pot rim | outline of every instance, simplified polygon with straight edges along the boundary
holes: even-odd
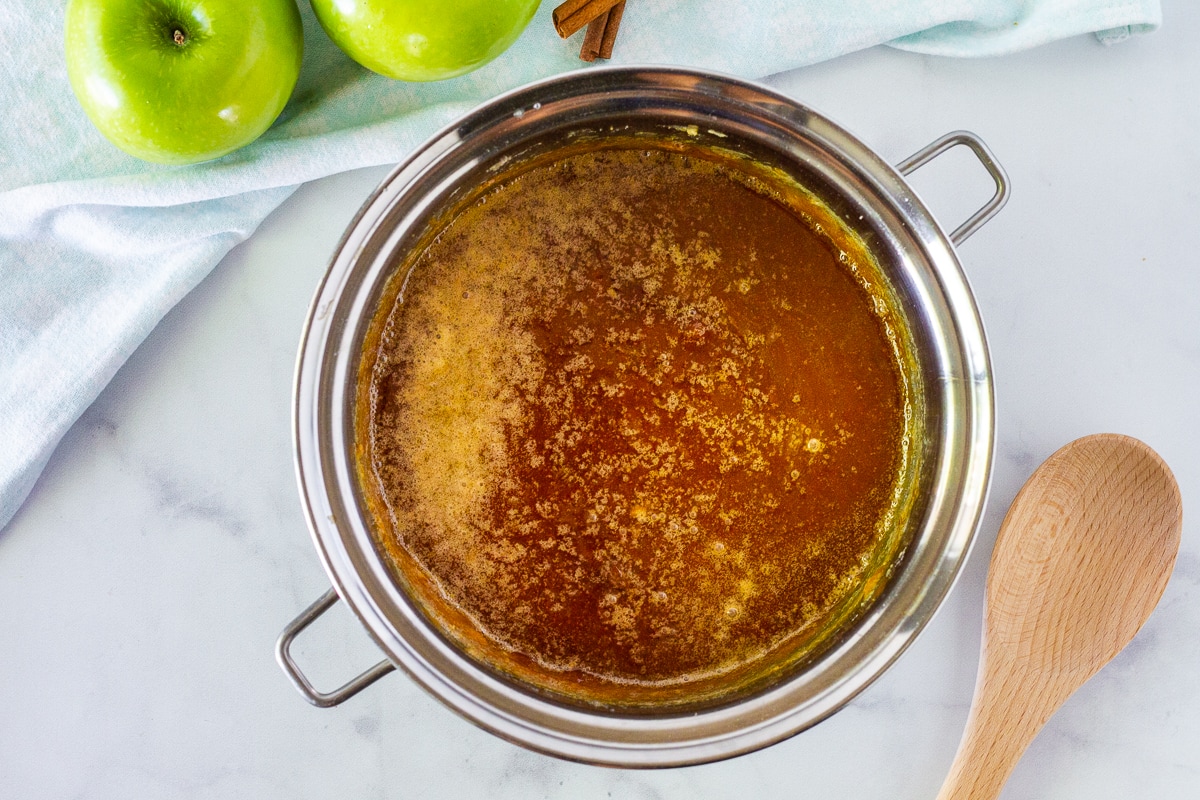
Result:
[[[293,421],[298,486],[312,537],[332,584],[390,660],[451,709],[494,734],[535,750],[576,761],[626,767],[674,766],[712,761],[764,747],[816,724],[852,700],[900,656],[932,618],[961,572],[986,504],[994,449],[994,398],[985,332],[967,280],[950,239],[898,171],[829,118],[765,86],[700,70],[651,66],[595,68],[552,77],[512,90],[484,104],[431,137],[390,173],[363,205],[344,234],[317,289],[305,323],[296,368]],[[936,292],[959,352],[938,354],[962,362],[958,370],[938,377],[938,386],[958,399],[946,429],[962,447],[940,464],[936,488],[952,487],[955,496],[935,495],[926,514],[944,523],[935,553],[926,539],[915,541],[904,558],[931,565],[928,577],[904,595],[904,609],[891,611],[882,636],[870,633],[883,615],[873,606],[831,652],[839,658],[852,651],[858,657],[848,675],[824,674],[819,691],[798,697],[790,679],[731,704],[684,715],[648,716],[636,713],[585,711],[520,689],[480,667],[439,636],[429,634],[429,624],[396,587],[375,549],[354,498],[344,445],[339,456],[338,402],[346,387],[348,348],[355,330],[365,324],[363,294],[350,278],[367,268],[378,278],[397,233],[385,229],[390,214],[440,163],[470,147],[473,137],[519,135],[520,126],[564,103],[601,102],[619,92],[662,92],[676,102],[686,97],[707,108],[752,115],[754,124],[817,139],[840,154],[839,166],[880,197],[903,223],[893,234],[918,244],[929,292]]]

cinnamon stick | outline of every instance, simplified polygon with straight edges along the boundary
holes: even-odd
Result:
[[[593,20],[607,12],[621,0],[566,0],[552,11],[552,17],[555,28],[561,38],[567,38],[587,25]]]
[[[590,22],[586,31],[579,57],[586,62],[592,62],[597,58],[607,59],[611,58],[616,37],[625,6],[625,0],[620,0],[614,7]]]
[[[591,21],[588,25],[581,48],[579,58],[586,62],[593,62],[600,54],[609,19],[614,10],[610,9]]]
[[[608,13],[601,44],[599,51],[599,57],[605,59],[611,58],[615,41],[621,21],[625,7],[625,0],[620,0]]]

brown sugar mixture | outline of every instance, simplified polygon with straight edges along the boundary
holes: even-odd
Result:
[[[852,613],[896,528],[910,471],[911,401],[904,356],[887,299],[828,228],[778,189],[710,153],[642,148],[592,150],[540,164],[501,182],[451,218],[412,260],[401,295],[381,309],[360,370],[357,431],[360,477],[371,500],[383,548],[418,566],[444,603],[476,630],[446,632],[475,652],[484,644],[535,671],[559,676],[558,686],[680,687],[747,670],[803,645]]]

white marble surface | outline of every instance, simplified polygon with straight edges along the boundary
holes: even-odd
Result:
[[[619,771],[560,762],[502,742],[452,715],[401,675],[392,675],[342,707],[320,711],[303,703],[272,660],[272,644],[281,627],[328,586],[304,525],[293,477],[288,419],[293,357],[306,305],[343,226],[385,170],[360,171],[305,186],[166,319],[64,440],[26,505],[0,536],[0,798],[408,798],[928,798],[934,795],[956,747],[975,676],[985,566],[1000,519],[1020,484],[1043,457],[1078,435],[1107,430],[1133,434],[1154,445],[1176,471],[1188,510],[1200,495],[1200,59],[1200,7],[1174,1],[1161,32],[1108,49],[1085,37],[1002,59],[962,63],[877,49],[776,78],[774,84],[835,118],[896,162],[948,129],[970,128],[987,140],[1011,175],[1014,197],[1002,214],[960,249],[990,333],[998,397],[998,453],[990,508],[966,572],[935,621],[896,666],[843,711],[809,731],[758,753],[714,765],[656,772]],[[1178,567],[1159,608],[1133,645],[1068,703],[1038,738],[1010,781],[1006,798],[1195,798],[1200,794],[1200,532],[1188,518]],[[326,686],[377,657],[344,608],[313,628],[298,656]],[[987,178],[964,157],[930,169],[916,184],[950,225],[988,192]]]

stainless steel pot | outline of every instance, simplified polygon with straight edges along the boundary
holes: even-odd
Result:
[[[815,112],[764,87],[702,72],[664,68],[585,70],[533,84],[495,99],[430,139],[388,177],[365,204],[342,240],[314,299],[301,343],[296,380],[294,418],[298,481],[313,538],[334,587],[284,629],[276,648],[280,664],[307,700],[319,706],[336,706],[399,665],[439,700],[470,720],[509,740],[559,757],[601,764],[645,767],[699,763],[755,750],[811,726],[843,706],[894,661],[930,619],[961,568],[984,506],[992,461],[994,412],[989,359],[982,324],[954,248],[1001,208],[1007,197],[1006,177],[983,143],[971,133],[952,132],[894,168],[840,127]],[[558,146],[574,135],[659,129],[719,138],[720,145],[782,167],[824,200],[877,252],[910,327],[921,367],[925,405],[925,475],[908,546],[891,573],[884,593],[833,645],[803,669],[747,698],[685,714],[588,710],[539,695],[471,660],[432,627],[398,585],[374,544],[354,477],[352,420],[356,370],[364,334],[388,276],[437,211],[515,156]],[[289,653],[294,637],[340,597],[348,603],[387,658],[334,692],[319,692],[304,676]],[[902,177],[956,144],[970,147],[996,181],[996,194],[986,205],[948,236]]]

